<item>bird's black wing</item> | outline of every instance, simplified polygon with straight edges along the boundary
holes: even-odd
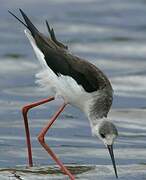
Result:
[[[107,86],[111,87],[110,83],[107,77],[96,67],[90,63],[75,56],[69,53],[57,43],[52,39],[53,35],[53,34],[50,33],[52,36],[51,39],[46,38],[43,34],[40,33],[37,29],[32,23],[23,11],[20,8],[20,11],[26,23],[25,25],[18,17],[17,17],[12,13],[10,12],[14,17],[20,21],[23,25],[29,29],[32,35],[35,40],[36,44],[40,50],[41,50],[44,55],[47,64],[54,72],[57,76],[60,76],[60,74],[72,77],[72,78],[88,92],[93,92],[99,89],[103,89],[106,85]]]

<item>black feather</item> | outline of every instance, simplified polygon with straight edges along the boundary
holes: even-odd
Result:
[[[56,40],[55,34],[53,28],[51,29],[47,21],[46,20],[46,24],[52,40],[49,39],[39,32],[29,19],[24,12],[20,9],[20,11],[26,23],[26,24],[17,17],[12,13],[10,11],[8,12],[12,15],[20,22],[26,27],[30,30],[31,33],[35,40],[36,44],[40,50],[41,50],[44,55],[47,64],[54,72],[58,77],[60,74],[72,77],[72,78],[88,92],[93,92],[102,89],[106,87],[112,92],[112,88],[108,78],[104,75],[105,74],[92,64],[67,52],[66,50],[65,52],[66,46],[63,45],[63,44]]]
[[[27,28],[29,27],[21,20],[15,15],[10,11],[8,10],[9,13],[14,17]]]
[[[27,25],[27,27],[30,31],[33,36],[34,37],[37,32],[38,34],[38,31],[36,27],[34,26],[30,20],[26,15],[21,9],[19,9]]]

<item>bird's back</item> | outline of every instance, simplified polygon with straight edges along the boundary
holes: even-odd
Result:
[[[85,60],[73,55],[63,48],[54,43],[52,40],[47,38],[43,34],[37,33],[34,37],[30,34],[31,38],[29,39],[39,60],[44,66],[43,70],[37,75],[38,80],[37,81],[43,88],[47,90],[51,88],[54,90],[57,95],[61,96],[68,102],[72,104],[81,108],[85,113],[90,112],[90,115],[98,116],[102,117],[107,115],[112,103],[112,88],[110,82],[104,73],[99,69],[95,66],[89,62]],[[41,53],[41,56],[37,55]],[[89,104],[93,105],[89,107]],[[28,37],[28,32],[27,35]]]
[[[90,106],[90,111],[94,113],[96,107],[101,111],[105,108],[105,114],[103,114],[105,117],[112,103],[112,88],[110,83],[108,79],[104,73],[92,64],[78,57],[73,55],[67,51],[67,47],[58,41],[56,39],[53,28],[52,31],[47,22],[47,25],[51,38],[45,36],[37,30],[37,29],[22,10],[20,10],[23,17],[26,23],[24,23],[12,13],[11,14],[21,22],[29,31],[24,30],[26,34],[36,54],[36,55],[42,66],[42,70],[37,76],[39,79],[39,83],[44,86],[53,88],[56,92],[58,94],[66,98],[67,102],[72,102],[73,104],[80,103]]]

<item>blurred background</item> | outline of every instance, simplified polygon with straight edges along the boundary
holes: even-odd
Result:
[[[24,11],[40,31],[48,35],[45,25],[46,18],[55,31],[57,38],[66,44],[71,52],[76,55],[85,58],[100,68],[109,78],[113,86],[114,92],[114,100],[112,109],[109,115],[115,122],[119,130],[119,138],[115,146],[115,154],[118,164],[123,166],[134,164],[138,165],[146,163],[146,144],[145,140],[146,136],[146,74],[146,0],[49,0],[27,0],[23,1],[15,0],[0,0],[0,99],[0,167],[14,167],[17,165],[23,165],[27,163],[27,159],[25,137],[21,112],[21,107],[27,103],[36,101],[42,98],[49,96],[51,92],[41,92],[35,83],[35,75],[39,70],[39,65],[37,60],[29,43],[24,34],[24,27],[8,13],[8,9],[21,18],[18,8],[24,9]],[[85,116],[78,110],[70,106],[66,110],[60,117],[47,137],[50,143],[50,145],[66,164],[90,164],[111,165],[110,159],[104,147],[96,138],[91,136],[89,124]],[[34,162],[41,165],[54,164],[40,146],[36,139],[38,133],[61,102],[58,100],[55,102],[35,109],[30,112],[30,122],[32,138]],[[141,178],[146,176],[142,172]],[[146,169],[144,166],[142,170]]]

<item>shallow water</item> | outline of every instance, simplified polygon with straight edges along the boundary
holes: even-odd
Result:
[[[35,24],[42,32],[47,33],[44,23],[46,19],[54,28],[58,38],[68,45],[72,53],[85,58],[96,65],[106,73],[110,79],[114,89],[114,100],[112,110],[108,116],[113,119],[119,130],[119,137],[116,142],[115,147],[115,155],[118,166],[119,177],[122,179],[146,179],[146,141],[145,143],[146,135],[146,79],[146,12],[146,0],[121,0],[123,1],[115,0],[55,0],[32,1],[25,0],[24,2],[16,0],[8,1],[1,0],[0,13],[0,99],[0,179],[6,179],[10,176],[11,179],[15,179],[14,171],[26,179],[46,178],[53,179],[64,179],[64,176],[55,171],[54,164],[48,156],[46,152],[42,149],[36,139],[38,134],[49,118],[61,103],[61,99],[46,105],[29,112],[33,149],[33,155],[35,167],[28,172],[26,166],[27,160],[25,138],[21,113],[20,109],[24,104],[35,101],[39,99],[47,97],[50,93],[42,93],[34,83],[35,79],[34,75],[39,69],[39,65],[27,40],[23,32],[23,27],[8,14],[8,9],[19,15],[18,8],[22,8],[31,18]],[[80,111],[73,107],[68,106],[66,110],[60,117],[46,137],[47,141],[66,165],[73,166],[77,179],[115,179],[110,158],[107,151],[100,141],[91,136],[89,124],[86,118]],[[48,166],[51,168],[48,175],[46,175]],[[80,173],[83,169],[88,171]],[[44,174],[40,174],[40,169]],[[53,172],[53,177],[50,172]]]
[[[45,167],[37,168],[39,167],[31,168],[18,167],[13,169],[1,169],[0,172],[0,178],[3,178],[4,180],[8,177],[11,179],[17,179],[21,180],[23,179],[27,180],[34,179],[40,180],[45,179],[54,179],[59,180],[64,179],[68,179],[68,177],[64,175],[55,167],[47,167],[49,166]],[[75,177],[76,179],[85,180],[91,179],[92,180],[97,180],[97,176],[99,180],[112,180],[114,179],[111,171],[111,167],[109,166],[101,166],[85,165],[79,166],[75,165],[73,166],[67,166],[67,167]],[[138,166],[136,165],[132,165],[129,169],[129,166],[121,166],[120,169],[119,173],[120,177],[118,179],[130,180],[134,179],[145,179],[145,172],[144,170],[145,166],[143,165]],[[133,172],[133,173],[131,172],[132,170]]]

